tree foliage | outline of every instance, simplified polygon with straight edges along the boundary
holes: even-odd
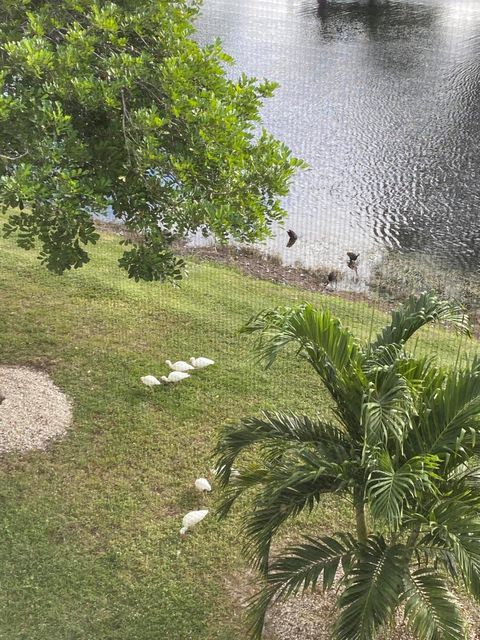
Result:
[[[20,246],[30,250],[39,244],[41,261],[57,274],[88,262],[87,246],[99,239],[91,217],[112,207],[114,215],[139,237],[125,252],[119,263],[136,279],[180,279],[183,263],[171,250],[171,238],[201,230],[220,239],[257,240],[267,236],[272,223],[285,217],[279,198],[287,193],[290,179],[302,163],[291,156],[290,151],[260,127],[259,111],[264,99],[272,95],[275,84],[243,76],[233,82],[227,78],[224,67],[232,62],[217,43],[202,48],[192,39],[194,21],[201,2],[185,0],[12,0],[0,3],[0,203],[9,216],[4,231],[15,235]]]
[[[480,360],[475,359],[464,368],[446,369],[437,365],[433,357],[415,358],[406,351],[406,340],[428,323],[445,321],[467,335],[470,327],[462,308],[455,303],[442,301],[432,294],[423,294],[392,313],[392,320],[371,343],[361,343],[327,310],[308,305],[265,311],[250,320],[243,331],[255,335],[259,359],[271,367],[282,350],[294,345],[297,356],[306,360],[319,375],[335,403],[336,421],[284,413],[266,413],[223,428],[216,451],[225,493],[219,513],[224,517],[243,495],[250,494],[253,505],[243,524],[248,556],[263,575],[263,587],[250,604],[251,637],[261,638],[265,613],[271,602],[319,585],[325,590],[339,583],[338,617],[332,633],[335,640],[373,640],[380,628],[389,623],[400,605],[411,630],[420,640],[465,639],[465,624],[449,585],[456,583],[480,601],[480,472],[478,464],[480,425]],[[305,540],[270,559],[271,541],[285,522],[301,513],[321,506],[324,493],[343,495],[351,500],[356,520],[356,536],[343,532]],[[239,476],[230,477],[232,464],[241,470]]]

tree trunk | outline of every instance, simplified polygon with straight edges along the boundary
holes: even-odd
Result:
[[[416,542],[420,533],[420,526],[418,523],[411,532],[407,540],[406,545],[409,548],[414,549]]]
[[[357,497],[355,501],[356,528],[357,537],[360,542],[364,542],[367,540],[368,534],[365,515],[364,503],[362,497]]]

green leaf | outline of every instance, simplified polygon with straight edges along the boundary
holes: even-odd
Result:
[[[398,530],[402,517],[404,508],[410,503],[414,504],[417,492],[428,487],[433,490],[433,480],[437,477],[434,473],[438,466],[438,459],[432,458],[415,458],[406,462],[396,470],[389,455],[386,452],[379,457],[379,467],[371,472],[367,485],[367,492],[371,514],[376,519],[386,521],[393,530]]]
[[[403,589],[403,577],[408,567],[408,553],[403,545],[396,545],[388,546],[382,536],[373,536],[368,539],[366,544],[359,550],[356,560],[350,570],[345,589],[339,598],[338,603],[340,610],[333,634],[334,640],[371,640],[379,629],[392,618],[399,603],[399,599]]]
[[[375,379],[369,383],[363,402],[361,419],[365,434],[365,445],[374,445],[379,442],[386,444],[391,440],[395,440],[399,450],[403,450],[403,442],[411,427],[410,416],[413,403],[408,386],[404,378],[396,373],[394,369],[383,369],[376,372]]]
[[[216,467],[223,469],[219,476],[222,483],[227,484],[230,477],[231,468],[240,454],[247,449],[259,443],[273,448],[282,447],[289,447],[300,444],[310,444],[315,445],[316,450],[326,456],[328,460],[337,462],[345,459],[350,453],[351,444],[347,435],[336,426],[321,420],[298,415],[279,412],[265,412],[262,418],[245,418],[237,424],[226,425],[221,431],[215,451],[217,458]]]
[[[466,636],[466,631],[454,598],[446,586],[444,578],[429,568],[420,568],[405,577],[406,594],[404,598],[405,616],[409,626],[420,640],[464,640]]]
[[[439,454],[444,453],[453,454],[452,462],[460,455],[466,457],[474,454],[480,428],[480,359],[476,358],[468,369],[450,372],[444,379],[443,386],[434,390],[421,407],[416,429],[409,436],[409,447],[411,451]]]
[[[445,322],[450,324],[463,334],[470,335],[470,327],[467,316],[463,307],[454,301],[442,300],[434,293],[430,292],[410,297],[400,309],[392,312],[392,319],[390,324],[386,326],[371,345],[372,349],[393,344],[404,344],[414,333],[427,324],[435,322]]]

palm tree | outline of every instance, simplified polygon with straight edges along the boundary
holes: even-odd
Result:
[[[223,428],[216,449],[221,481],[226,490],[219,512],[224,517],[240,496],[250,493],[253,505],[244,522],[246,549],[253,564],[263,573],[263,587],[251,601],[249,611],[252,638],[261,638],[265,614],[271,602],[319,585],[323,589],[338,587],[338,616],[332,632],[334,640],[371,640],[401,606],[410,629],[421,640],[458,640],[465,637],[465,625],[450,586],[460,585],[470,594],[480,600],[480,467],[475,461],[480,448],[480,358],[463,368],[446,369],[435,363],[433,356],[416,358],[406,352],[405,342],[427,323],[442,321],[469,335],[468,319],[458,304],[439,300],[434,294],[421,294],[393,313],[391,321],[372,342],[361,344],[327,309],[317,310],[308,304],[263,312],[249,321],[243,331],[257,334],[259,356],[268,368],[291,342],[299,355],[312,365],[335,403],[335,421],[282,413],[266,413]],[[357,531],[306,539],[270,559],[271,542],[285,521],[320,505],[324,493],[342,494],[351,498]],[[230,478],[230,470],[240,457],[240,476]]]

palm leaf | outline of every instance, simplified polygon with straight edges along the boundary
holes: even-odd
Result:
[[[253,565],[266,574],[268,566],[268,560],[272,538],[286,520],[296,516],[305,510],[311,511],[319,502],[323,494],[341,491],[348,484],[342,477],[342,468],[336,465],[325,465],[321,458],[309,454],[296,464],[292,461],[284,465],[272,465],[270,472],[265,478],[262,490],[254,496],[254,509],[246,519],[243,528],[246,537],[245,550]]]
[[[339,533],[332,537],[323,537],[318,540],[308,537],[306,543],[288,548],[285,555],[278,557],[272,564],[266,578],[266,586],[251,600],[249,612],[250,628],[253,639],[261,639],[265,615],[269,606],[273,600],[283,599],[309,588],[314,589],[321,578],[323,590],[332,588],[339,565],[347,569],[351,562],[357,546],[356,540],[349,534]]]
[[[267,447],[288,447],[301,444],[311,444],[328,459],[338,461],[351,454],[351,445],[347,435],[336,426],[318,419],[312,419],[306,416],[276,412],[269,413],[265,412],[261,418],[245,418],[237,425],[226,425],[221,431],[214,454],[217,456],[216,466],[220,469],[219,478],[222,485],[228,484],[232,467],[240,454],[257,444]]]
[[[379,466],[371,472],[367,485],[367,492],[371,514],[376,519],[386,521],[393,530],[398,530],[402,517],[404,508],[417,494],[417,490],[423,490],[427,487],[431,488],[433,478],[438,477],[434,473],[438,466],[438,460],[434,458],[414,458],[402,464],[398,469],[394,468],[392,460],[386,451],[378,457]]]
[[[297,352],[309,361],[320,375],[328,388],[336,388],[337,381],[347,370],[350,374],[352,367],[356,367],[359,350],[353,335],[343,327],[338,319],[333,317],[328,309],[318,310],[308,303],[299,306],[265,311],[251,319],[241,330],[245,333],[259,333],[256,343],[259,358],[268,368],[272,365],[281,351],[288,345],[292,343],[297,345]]]
[[[480,426],[480,385],[479,360],[475,359],[471,366],[467,370],[452,372],[445,376],[445,381],[442,387],[437,389],[433,395],[426,398],[419,415],[417,428],[413,430],[409,436],[410,441],[407,450],[418,453],[447,454],[453,454],[452,464],[467,459],[474,453]]]
[[[395,363],[395,370],[405,381],[408,386],[413,397],[421,402],[426,398],[433,396],[443,384],[445,379],[445,371],[435,364],[436,356],[431,354],[418,359],[409,357],[398,359]]]
[[[382,345],[397,344],[404,344],[414,333],[427,324],[435,322],[445,322],[452,325],[463,334],[470,335],[470,327],[468,318],[462,306],[454,301],[441,300],[435,293],[424,293],[419,296],[411,296],[399,310],[393,311],[391,323],[385,327],[372,344],[370,348],[375,349]]]
[[[378,370],[384,368],[389,368],[397,365],[399,361],[406,358],[406,357],[403,345],[399,344],[389,344],[385,345],[380,345],[374,348],[367,347],[365,354],[365,358],[362,363],[362,368],[369,377]]]
[[[361,419],[364,430],[364,441],[366,445],[375,445],[381,441],[385,446],[391,439],[397,443],[398,449],[402,449],[406,433],[411,427],[409,411],[413,403],[408,386],[403,377],[399,376],[393,369],[377,370],[374,380],[370,382],[363,401]]]
[[[391,619],[397,607],[403,587],[403,577],[408,567],[408,555],[405,546],[396,544],[389,547],[381,536],[371,536],[359,553],[356,561],[350,569],[346,588],[340,596],[338,601],[340,612],[334,630],[333,636],[335,640],[372,640],[381,626]]]
[[[421,568],[408,574],[405,578],[406,593],[404,598],[405,610],[405,616],[410,627],[420,640],[464,640],[466,636],[464,624],[453,596],[445,584],[445,579],[430,568]]]
[[[469,489],[466,478],[453,485],[449,497],[439,500],[428,516],[429,524],[429,531],[425,533],[419,542],[418,548],[428,556],[431,552],[442,560],[448,569],[453,564],[454,573],[459,574],[468,592],[476,598],[480,600],[480,495],[476,486],[474,490]]]

